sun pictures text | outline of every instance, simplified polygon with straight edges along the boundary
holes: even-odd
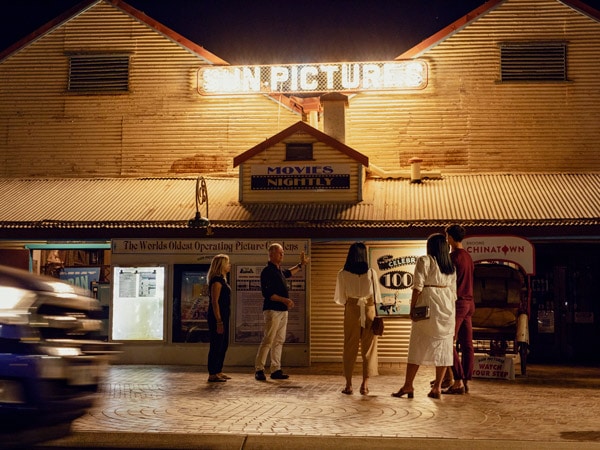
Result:
[[[416,60],[402,60],[404,61],[336,63],[250,66],[212,66],[199,68],[197,73],[198,93],[205,95],[222,95],[268,93],[296,93],[337,92],[415,90],[425,88],[428,80],[428,67],[426,61]]]

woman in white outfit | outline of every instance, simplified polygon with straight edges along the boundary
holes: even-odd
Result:
[[[336,303],[345,306],[344,317],[344,332],[343,369],[346,382],[346,386],[341,392],[348,395],[353,394],[352,379],[353,371],[358,353],[359,343],[361,349],[363,377],[359,392],[363,395],[367,395],[369,391],[368,386],[368,377],[378,375],[377,338],[372,332],[371,325],[375,315],[375,300],[380,303],[380,295],[375,271],[368,264],[366,247],[364,243],[358,242],[350,246],[344,267],[338,272],[334,299]]]
[[[450,248],[443,234],[434,234],[427,239],[427,255],[418,258],[414,273],[410,314],[412,319],[414,307],[428,305],[430,309],[430,318],[412,322],[407,362],[406,374],[404,384],[399,391],[391,395],[395,397],[401,397],[406,394],[408,398],[413,398],[414,394],[413,382],[420,365],[436,366],[436,377],[428,396],[432,398],[440,398],[442,381],[447,367],[453,365],[453,342],[455,323],[456,280],[456,271],[451,261],[449,252]]]

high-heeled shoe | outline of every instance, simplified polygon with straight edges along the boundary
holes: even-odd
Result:
[[[430,398],[436,399],[440,399],[441,397],[441,395],[438,391],[437,393],[432,391],[431,391],[426,395]]]
[[[405,391],[401,388],[400,390],[396,392],[391,394],[391,396],[398,398],[400,398],[406,394],[408,396],[406,397],[410,399],[414,398],[414,391]]]

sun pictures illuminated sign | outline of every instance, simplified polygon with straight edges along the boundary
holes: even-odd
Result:
[[[421,60],[403,60],[401,61],[305,64],[249,66],[210,66],[200,68],[197,73],[198,92],[203,95],[219,95],[291,93],[316,93],[339,92],[378,91],[413,90],[424,89],[428,81],[428,67],[426,62]]]

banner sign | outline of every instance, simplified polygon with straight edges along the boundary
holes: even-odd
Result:
[[[205,239],[201,240],[191,239],[144,239],[132,238],[130,239],[112,239],[112,254],[192,254],[207,253],[213,255],[218,253],[256,255],[266,256],[270,245],[274,242],[280,243],[283,247],[286,254],[298,254],[302,251],[307,251],[307,240],[290,240],[286,239],[278,240],[245,239],[233,240]]]
[[[306,64],[235,66],[213,66],[201,67],[197,72],[197,91],[202,95],[272,94],[345,92],[415,90],[424,89],[428,82],[428,64],[422,60],[397,60],[399,61],[377,62],[324,63]]]
[[[474,262],[485,261],[503,261],[512,262],[518,265],[529,275],[535,275],[535,256],[533,244],[526,239],[521,237],[508,235],[504,236],[471,236],[463,240],[463,248],[468,251]]]

